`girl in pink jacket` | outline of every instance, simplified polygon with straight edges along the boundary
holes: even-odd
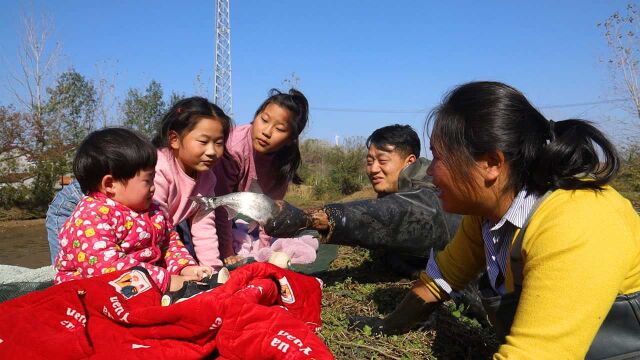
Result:
[[[225,145],[232,126],[230,118],[217,106],[202,97],[192,97],[177,101],[161,120],[158,133],[152,141],[158,149],[158,162],[156,166],[155,191],[154,200],[159,203],[171,218],[191,254],[203,265],[212,266],[216,271],[223,266],[213,212],[203,217],[197,217],[195,209],[192,205],[191,196],[214,196],[214,188],[217,182],[216,177],[211,169],[223,156]]]
[[[154,182],[156,158],[156,150],[149,141],[133,131],[121,128],[108,128],[90,133],[79,147],[73,162],[74,173],[85,196],[81,200],[73,213],[63,226],[59,235],[61,248],[56,261],[56,274],[54,280],[56,284],[77,279],[85,278],[139,266],[145,268],[161,291],[175,291],[181,288],[184,281],[201,279],[208,274],[212,274],[213,268],[206,266],[199,266],[189,254],[160,207],[152,201],[155,189]]]
[[[215,169],[218,180],[215,193],[221,195],[232,192],[245,191],[261,192],[275,200],[282,200],[287,191],[289,183],[301,184],[302,180],[297,173],[301,160],[299,145],[299,136],[307,124],[309,106],[306,97],[297,89],[290,89],[288,93],[284,93],[272,88],[268,97],[257,110],[253,121],[249,124],[236,127],[232,132],[227,142],[227,150],[229,157],[225,157]],[[217,208],[216,213],[216,222],[219,238],[224,239],[232,239],[232,224],[223,208]],[[221,250],[226,263],[232,263],[240,259],[235,253],[232,242],[221,241]],[[260,228],[259,239],[259,248],[269,247],[272,239]]]

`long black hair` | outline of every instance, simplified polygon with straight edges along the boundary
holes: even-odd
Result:
[[[276,166],[279,170],[277,178],[277,182],[286,182],[290,181],[296,184],[301,184],[302,180],[296,172],[301,163],[301,156],[299,148],[299,136],[306,126],[308,119],[309,107],[308,102],[303,93],[298,90],[291,88],[286,94],[276,89],[270,89],[269,96],[260,106],[255,113],[254,118],[258,116],[269,104],[275,104],[288,110],[290,114],[290,120],[291,138],[289,143],[277,151],[275,155]]]
[[[612,180],[619,170],[620,161],[617,151],[604,134],[587,121],[579,119],[570,119],[556,122],[548,120],[532,106],[522,93],[510,86],[497,82],[471,82],[457,87],[445,96],[441,104],[428,117],[427,128],[431,128],[431,146],[436,151],[447,155],[443,160],[452,173],[469,187],[471,179],[465,173],[477,157],[488,152],[499,150],[503,152],[510,169],[510,177],[507,188],[516,192],[524,189],[532,193],[541,194],[550,189],[599,189]],[[597,149],[594,145],[598,146],[604,160],[600,160]]]
[[[201,97],[189,97],[178,101],[165,113],[160,122],[159,129],[152,142],[158,148],[169,146],[169,133],[174,130],[180,138],[195,127],[202,116],[216,118],[222,125],[225,144],[229,136],[230,131],[233,125],[232,121],[228,115],[220,108],[205,98]],[[225,154],[227,153],[225,145]]]

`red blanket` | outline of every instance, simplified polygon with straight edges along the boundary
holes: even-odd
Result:
[[[166,307],[159,306],[161,294],[142,267],[97,277],[68,282],[0,304],[0,358],[59,359],[193,359],[208,358],[229,359],[333,359],[332,354],[315,332],[320,326],[321,283],[318,279],[279,268],[267,263],[253,263],[235,270],[226,284],[183,301]]]

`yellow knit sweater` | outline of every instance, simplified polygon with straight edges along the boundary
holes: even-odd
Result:
[[[628,201],[612,188],[608,187],[603,192],[557,190],[542,203],[532,218],[523,238],[522,250],[524,266],[522,293],[510,334],[493,359],[582,359],[617,295],[640,291],[640,218]],[[445,280],[455,289],[460,290],[486,268],[481,228],[482,218],[465,216],[452,242],[436,256],[436,261]],[[423,281],[436,297],[442,298],[444,292],[430,278],[422,276]],[[506,286],[509,292],[513,290],[513,279],[510,269],[506,275]]]

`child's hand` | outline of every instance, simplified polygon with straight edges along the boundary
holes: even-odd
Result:
[[[209,266],[197,266],[193,265],[191,266],[187,266],[182,269],[180,274],[183,276],[193,277],[193,280],[201,280],[207,276],[211,276],[214,272],[213,268]]]
[[[170,292],[174,292],[180,290],[183,286],[185,282],[195,280],[200,280],[194,276],[175,275],[171,275],[170,280],[169,286],[169,290]]]
[[[233,255],[224,259],[223,261],[225,265],[231,265],[236,263],[244,259],[245,258],[239,255]]]

